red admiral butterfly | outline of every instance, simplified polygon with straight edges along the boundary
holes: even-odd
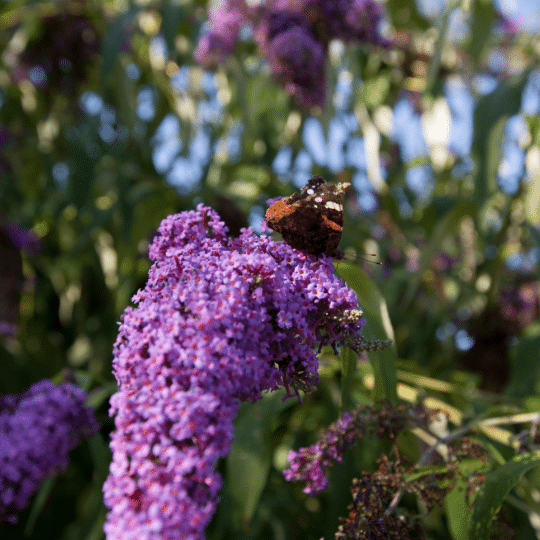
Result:
[[[335,256],[341,236],[343,227],[343,207],[341,201],[341,193],[342,187],[326,182],[323,177],[316,175],[311,178],[301,191],[278,201],[268,208],[265,218],[268,226],[281,234],[285,242],[295,248],[309,253],[318,255],[325,253],[330,256]]]

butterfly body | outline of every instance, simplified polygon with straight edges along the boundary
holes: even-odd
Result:
[[[343,208],[341,200],[340,190],[334,184],[326,182],[322,177],[317,175],[311,178],[301,191],[274,203],[266,212],[266,221],[268,226],[281,234],[285,242],[293,247],[315,255],[320,255],[324,253],[330,256],[335,255],[337,250],[343,228]]]

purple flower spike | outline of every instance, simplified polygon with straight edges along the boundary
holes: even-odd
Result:
[[[290,468],[284,471],[284,478],[289,481],[306,481],[306,486],[303,491],[310,495],[315,495],[325,490],[328,486],[327,471],[335,461],[342,462],[345,449],[354,443],[357,435],[352,415],[345,411],[343,417],[330,426],[324,438],[310,447],[303,448],[298,452],[290,450],[289,457]]]
[[[363,323],[355,295],[334,274],[330,258],[310,256],[270,237],[255,235],[251,228],[243,230],[239,238],[228,238],[226,228],[214,210],[200,205],[194,210],[166,217],[149,251],[153,263],[146,286],[133,297],[138,306],[125,310],[114,352],[114,370],[120,389],[111,399],[111,413],[115,415],[116,430],[112,436],[113,463],[104,486],[105,503],[110,509],[105,527],[108,540],[153,539],[157,540],[202,539],[219,501],[221,478],[214,469],[218,459],[229,454],[233,433],[233,421],[241,401],[255,402],[263,392],[285,386],[289,396],[298,395],[299,390],[312,388],[318,381],[318,360],[313,350],[318,342],[337,346],[354,336],[360,336]],[[343,312],[359,315],[343,319]]]
[[[403,404],[394,405],[387,401],[382,401],[372,407],[368,406],[359,406],[355,412],[346,412],[326,429],[318,442],[309,447],[301,448],[298,452],[291,450],[289,454],[290,468],[284,471],[284,476],[287,481],[306,481],[306,486],[303,490],[306,494],[317,495],[328,487],[327,473],[335,462],[342,462],[346,449],[354,445],[369,432],[375,433],[379,438],[387,438],[394,441],[397,436],[406,426],[412,424],[425,423],[428,419],[436,417],[439,412],[426,409],[421,405],[408,407]]]
[[[16,523],[18,519],[17,513],[27,506],[29,499],[39,487],[42,481],[54,471],[63,471],[67,468],[69,451],[79,444],[80,440],[96,433],[99,427],[90,409],[83,406],[88,396],[80,388],[68,383],[55,387],[48,379],[35,384],[24,395],[8,395],[0,397],[0,522],[4,521]]]

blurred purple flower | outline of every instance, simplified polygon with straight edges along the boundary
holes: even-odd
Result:
[[[19,326],[14,323],[13,323],[0,319],[0,335],[13,336],[18,332]]]
[[[201,37],[194,53],[195,60],[202,66],[209,67],[221,64],[231,55],[234,49],[234,42],[223,37],[213,32],[208,32]]]
[[[248,20],[254,24],[254,35],[263,55],[267,56],[273,73],[284,86],[286,91],[300,104],[325,105],[325,83],[324,64],[328,43],[333,39],[341,39],[347,42],[361,41],[384,45],[389,43],[380,35],[380,24],[383,18],[383,10],[380,4],[374,0],[279,0],[272,2],[264,2],[252,8],[247,7],[244,0],[226,0],[210,10],[209,31],[201,37],[194,55],[196,60],[204,66],[219,64],[232,53],[242,25]]]
[[[41,243],[39,239],[33,231],[25,228],[15,223],[10,223],[5,226],[5,230],[14,245],[18,250],[22,250],[26,252],[30,255],[36,255],[41,249]]]
[[[84,406],[87,396],[84,391],[72,384],[66,383],[57,387],[47,380],[34,384],[25,394],[0,396],[0,521],[16,523],[18,519],[17,513],[27,506],[29,499],[38,488],[44,479],[55,471],[64,471],[68,464],[69,451],[80,443],[82,438],[86,438],[96,433],[99,427],[91,410]]]
[[[227,237],[227,230],[215,211],[199,204],[196,211],[183,212],[164,219],[149,251],[153,262],[147,285],[133,297],[138,306],[125,309],[114,351],[114,370],[120,389],[111,399],[111,413],[115,415],[116,430],[112,436],[113,462],[104,489],[105,503],[110,509],[105,527],[108,540],[201,538],[218,505],[221,478],[214,469],[218,459],[228,454],[233,436],[233,421],[241,401],[257,401],[263,392],[285,386],[288,396],[298,395],[298,389],[308,389],[318,382],[316,344],[342,345],[353,336],[359,338],[364,322],[360,315],[350,316],[357,307],[357,296],[335,276],[330,258],[310,256],[270,237],[255,235],[251,228],[243,229],[239,239]]]
[[[4,148],[11,145],[13,143],[14,139],[10,131],[6,128],[4,126],[0,125],[0,149]]]
[[[540,285],[538,281],[526,281],[509,288],[502,290],[499,297],[500,312],[508,327],[512,332],[518,334],[529,325],[538,319],[539,311]]]
[[[380,24],[385,16],[382,4],[374,0],[278,0],[274,5],[274,9],[285,10],[301,13],[310,23],[318,40],[326,44],[333,39],[340,39],[349,43],[359,41],[387,46],[389,42],[381,36],[380,29]]]
[[[305,103],[323,106],[326,98],[326,91],[324,67],[325,59],[324,52],[324,46],[314,38],[310,31],[302,26],[295,26],[279,34],[269,42],[268,58],[272,72],[280,81],[289,95],[294,96],[297,102],[301,104]]]
[[[420,257],[420,253],[412,249],[407,255],[405,266],[406,270],[413,273],[418,271],[419,267]]]
[[[357,41],[384,46],[389,46],[390,42],[381,35],[380,28],[381,23],[384,17],[384,12],[382,4],[373,0],[352,0],[351,5],[345,10],[345,27],[342,38],[346,41]]]
[[[15,335],[18,330],[18,326],[21,292],[25,282],[22,268],[22,261],[21,250],[25,250],[30,255],[36,254],[40,248],[40,242],[33,232],[13,223],[6,224],[0,223],[0,263],[2,284],[0,288],[0,335]]]
[[[460,260],[456,257],[453,257],[443,252],[438,252],[433,259],[432,264],[435,269],[441,272],[446,272],[452,269],[455,264]]]
[[[284,86],[286,92],[293,96],[299,104],[317,105],[323,106],[326,99],[326,90],[324,66],[327,45],[331,39],[338,38],[349,42],[361,40],[383,44],[377,29],[382,18],[382,10],[378,4],[372,0],[295,0],[284,0],[276,2],[270,10],[259,9],[259,20],[255,29],[255,38],[268,58],[272,72]]]
[[[293,28],[297,27],[301,27],[309,31],[311,27],[309,21],[299,12],[287,10],[279,10],[273,9],[269,11],[260,10],[260,19],[254,31],[255,39],[266,55],[271,42],[276,36]]]
[[[209,9],[209,31],[205,32],[201,37],[194,53],[195,60],[200,64],[207,67],[220,64],[225,61],[227,57],[231,55],[238,40],[241,28],[246,21],[246,14],[247,8],[244,0],[224,0]]]

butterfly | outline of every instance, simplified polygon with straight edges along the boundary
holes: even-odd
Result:
[[[281,234],[285,242],[297,249],[316,255],[324,253],[330,256],[336,255],[343,228],[343,206],[341,200],[341,191],[340,187],[328,182],[319,174],[311,178],[301,191],[274,203],[268,208],[265,218],[269,227]]]

